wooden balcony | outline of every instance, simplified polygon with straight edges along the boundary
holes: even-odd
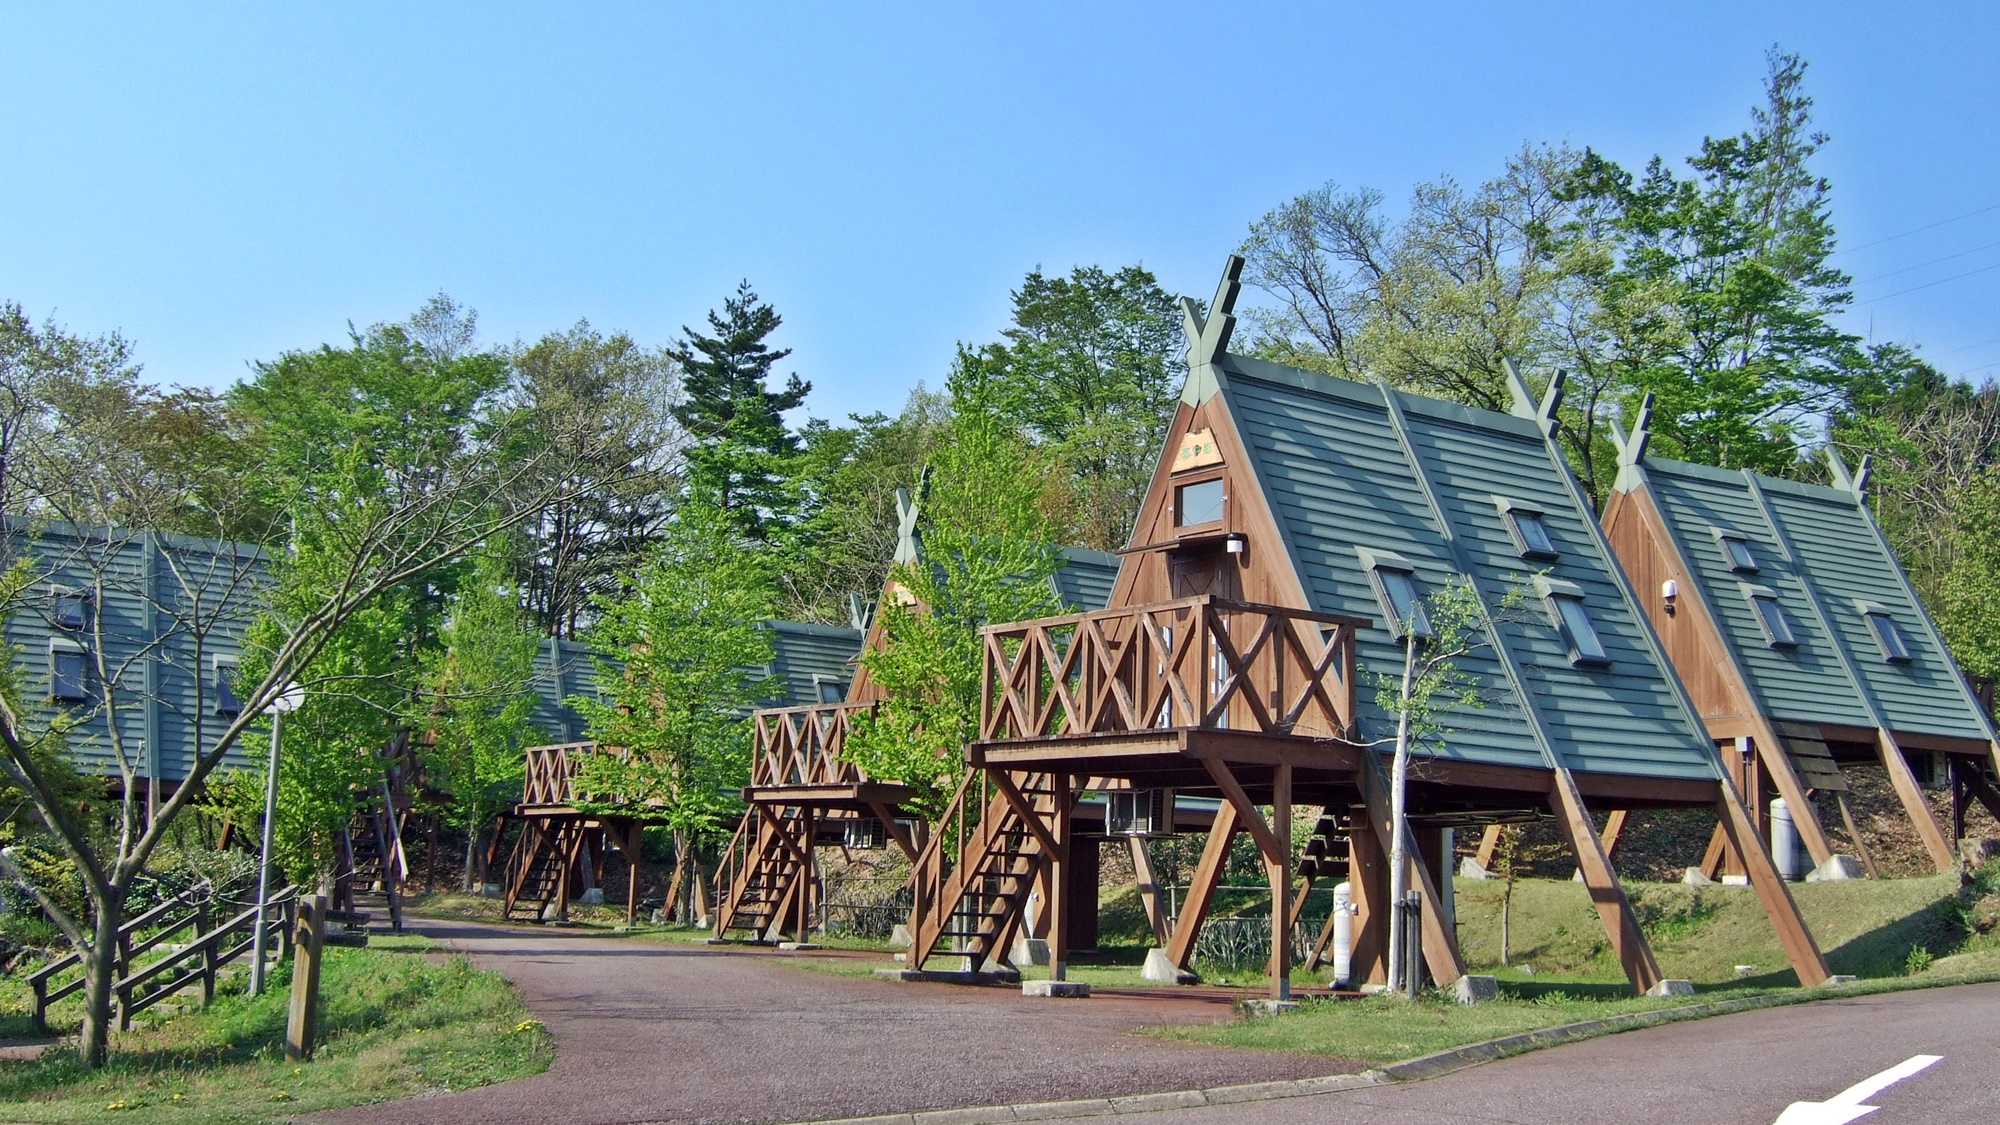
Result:
[[[1244,603],[1208,596],[988,627],[985,633],[981,735],[969,752],[973,764],[1004,769],[1063,768],[1100,776],[1129,776],[1174,771],[1174,758],[1202,773],[1194,759],[1207,758],[1317,768],[1350,775],[1355,768],[1356,630],[1368,621],[1277,606]]]
[[[579,790],[579,774],[586,759],[596,755],[612,755],[622,760],[630,754],[627,750],[584,741],[527,748],[522,798],[517,808],[521,815],[560,815],[581,813],[584,806],[628,806],[634,814],[658,802],[609,792],[584,792]]]
[[[868,810],[877,805],[894,806],[909,798],[911,790],[894,780],[869,778],[859,767],[844,758],[844,744],[853,720],[874,710],[874,703],[836,703],[761,710],[754,714],[754,748],[751,785],[742,792],[746,801]]]

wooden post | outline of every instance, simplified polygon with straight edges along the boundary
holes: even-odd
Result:
[[[328,897],[320,893],[309,903],[301,903],[294,945],[296,960],[294,965],[287,1024],[285,1053],[288,1062],[311,1059],[316,1036],[320,969],[323,950],[325,917],[328,909]]]
[[[216,942],[212,940],[204,943],[202,955],[202,982],[204,1007],[213,1002],[217,975],[217,953]],[[197,938],[208,934],[212,924],[213,912],[211,908],[213,891],[211,887],[204,887],[197,900],[196,929]]]
[[[642,824],[635,819],[630,824],[626,842],[623,846],[628,866],[627,927],[635,925],[638,896],[641,878],[641,864]]]
[[[1137,835],[1126,837],[1135,869],[1138,892],[1152,930],[1156,947],[1165,948],[1171,936],[1156,872],[1144,838]]]
[[[1957,858],[1952,848],[1944,839],[1918,783],[1892,733],[1884,728],[1877,728],[1877,751],[1898,796],[1940,874],[1957,870]]]
[[[1796,772],[1783,742],[1767,722],[1761,736],[1751,740],[1757,757],[1748,761],[1762,761],[1762,776],[1751,766],[1752,781],[1768,776],[1781,797],[1785,799],[1795,827],[1815,865],[1825,864],[1834,852],[1819,819],[1817,808]],[[1742,793],[1756,824],[1763,828],[1769,797],[1760,783],[1754,787],[1746,783]]]
[[[1270,973],[1272,1000],[1287,1001],[1291,995],[1290,975],[1292,960],[1291,930],[1293,885],[1291,874],[1292,817],[1292,766],[1281,761],[1274,769],[1272,816],[1273,854],[1266,854],[1266,868],[1272,892],[1271,924],[1272,928]]]
[[[1449,925],[1440,893],[1428,867],[1418,862],[1413,864],[1409,889],[1418,893],[1421,902],[1420,923],[1425,966],[1438,986],[1449,986],[1466,972],[1454,929]],[[1385,874],[1381,899],[1372,905],[1378,910],[1385,942],[1391,905],[1388,901],[1386,875],[1393,834],[1386,770],[1372,751],[1364,754],[1360,780],[1369,825],[1381,849]]]
[[[1050,897],[1043,902],[1048,918],[1049,976],[1050,981],[1066,981],[1066,962],[1071,930],[1069,915],[1070,906],[1069,881],[1070,853],[1073,835],[1071,777],[1063,772],[1051,775],[1053,791],[1055,848],[1043,869],[1048,875],[1045,885]]]
[[[1719,824],[1731,841],[1798,977],[1803,985],[1814,986],[1827,982],[1830,973],[1786,886],[1732,785],[1725,776],[1717,803]]]
[[[1365,826],[1354,824],[1350,826],[1349,845],[1350,863],[1348,881],[1355,911],[1350,951],[1350,981],[1351,985],[1385,984],[1387,979],[1386,946],[1389,918],[1389,870],[1387,856],[1373,832]],[[1325,938],[1330,941],[1332,922],[1329,918]]]
[[[1628,810],[1616,809],[1607,814],[1605,827],[1600,835],[1600,846],[1607,856],[1615,858],[1616,851],[1629,815]]]
[[[1502,838],[1504,826],[1498,823],[1486,825],[1475,858],[1479,867],[1490,872],[1491,866]]]
[[[1196,869],[1181,905],[1166,951],[1169,959],[1178,969],[1189,970],[1195,942],[1226,868],[1230,847],[1241,825],[1234,805],[1225,800],[1217,812]]]
[[[1875,861],[1854,817],[1850,803],[1846,792],[1835,792],[1833,796],[1841,815],[1845,827],[1868,876],[1872,878],[1879,878],[1880,874]]]
[[[810,944],[816,835],[817,827],[815,811],[809,807],[803,809],[800,819],[803,829],[800,852],[801,860],[797,882],[795,940],[801,944]]]
[[[1615,953],[1635,992],[1645,994],[1661,981],[1662,975],[1645,936],[1608,858],[1599,842],[1597,832],[1572,775],[1565,767],[1554,770],[1551,788],[1551,802],[1558,823],[1563,829],[1576,855],[1583,878]]]

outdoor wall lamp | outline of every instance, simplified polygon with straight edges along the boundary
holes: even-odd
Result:
[[[1674,613],[1677,600],[1678,589],[1676,579],[1666,579],[1661,586],[1661,596],[1665,612],[1670,616]]]
[[[1227,535],[1224,540],[1226,552],[1230,554],[1243,554],[1247,548],[1247,534],[1240,532],[1235,532]]]

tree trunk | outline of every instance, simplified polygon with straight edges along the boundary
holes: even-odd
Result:
[[[122,901],[114,902],[108,896],[95,902],[97,908],[91,947],[83,952],[84,986],[84,1015],[77,1046],[79,1064],[87,1070],[95,1070],[105,1063],[108,1053],[108,1040],[114,1015],[112,989],[119,959],[119,929],[122,922]]]
[[[467,840],[461,890],[466,893],[473,893],[479,890],[478,849],[479,830],[476,822],[467,829]]]
[[[1414,980],[1418,969],[1403,963],[1405,912],[1403,905],[1407,885],[1406,870],[1408,859],[1405,801],[1411,736],[1411,699],[1416,659],[1416,639],[1406,630],[1405,638],[1406,658],[1401,697],[1399,701],[1398,731],[1393,762],[1391,793],[1390,917],[1387,977],[1391,993],[1404,991],[1400,986],[1406,973]]]

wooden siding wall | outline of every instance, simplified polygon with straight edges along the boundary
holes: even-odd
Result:
[[[5,523],[5,562],[29,558],[38,578],[4,624],[5,640],[16,647],[13,667],[33,728],[43,728],[64,708],[81,722],[68,739],[67,752],[81,772],[118,777],[111,721],[136,776],[175,782],[186,777],[201,751],[211,748],[230,720],[217,713],[210,670],[214,658],[240,659],[243,634],[255,616],[266,573],[254,546],[118,529],[34,525],[10,516]],[[85,701],[65,703],[52,699],[51,642],[84,650],[91,667]],[[55,591],[59,586],[91,595],[91,606],[84,629],[67,629],[55,623]],[[101,650],[109,681],[95,673],[95,653]],[[208,622],[200,631],[186,628],[186,617]],[[232,752],[228,765],[245,764]]]

